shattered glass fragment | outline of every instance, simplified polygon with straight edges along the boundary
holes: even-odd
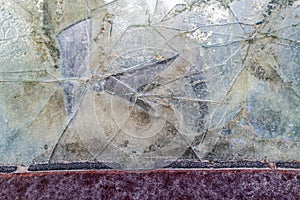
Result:
[[[300,90],[299,52],[300,41],[299,26],[300,0],[277,1],[273,0],[225,0],[197,1],[193,0],[161,1],[124,0],[106,1],[101,0],[55,1],[0,1],[0,151],[0,164],[29,165],[33,163],[55,162],[82,162],[93,161],[102,162],[113,168],[132,169],[158,168],[167,166],[178,159],[189,158],[204,160],[241,160],[280,161],[299,160],[300,108],[299,94]]]

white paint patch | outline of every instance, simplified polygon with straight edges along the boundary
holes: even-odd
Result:
[[[199,29],[196,30],[188,34],[188,38],[189,37],[192,39],[197,40],[201,42],[207,42],[207,41],[212,35],[212,31],[207,32],[203,32]]]
[[[219,4],[221,3],[215,3],[213,4],[201,6],[195,9],[196,12],[204,16],[206,20],[214,24],[217,24],[221,22],[222,21],[224,21],[228,20],[230,15],[228,10],[226,10]]]

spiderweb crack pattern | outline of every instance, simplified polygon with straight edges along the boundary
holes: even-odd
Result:
[[[246,159],[278,161],[298,159],[300,125],[299,112],[300,73],[299,48],[300,37],[299,30],[300,1],[255,0],[250,3],[246,0],[178,1],[171,2],[162,0],[148,1],[137,0],[133,1],[119,0],[112,1],[94,0],[80,1],[76,5],[64,0],[36,0],[29,3],[25,1],[1,2],[0,55],[0,126],[2,140],[0,148],[4,152],[0,159],[1,164],[25,164],[49,162],[98,161],[114,168],[155,168],[167,166],[177,159],[240,160]],[[74,9],[78,10],[78,15],[74,15]]]

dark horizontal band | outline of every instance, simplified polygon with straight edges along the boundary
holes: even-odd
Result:
[[[196,169],[225,168],[233,169],[238,168],[269,168],[300,169],[300,162],[296,161],[292,162],[283,162],[269,163],[257,161],[230,161],[208,162],[204,162],[192,160],[177,160],[163,168],[166,169],[192,169],[190,168]],[[113,164],[98,162],[74,162],[70,163],[47,163],[30,165],[28,168],[28,171],[53,171],[60,170],[58,171],[65,170],[94,170],[117,169],[121,169],[117,167],[116,168],[110,167],[114,165]],[[17,170],[17,166],[0,166],[0,173],[12,173]]]

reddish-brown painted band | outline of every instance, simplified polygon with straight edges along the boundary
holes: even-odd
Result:
[[[120,199],[219,199],[300,199],[300,170],[266,170],[262,169],[256,170],[251,169],[247,170],[243,169],[239,170],[229,169],[224,170],[220,169],[198,170],[190,170],[163,170],[141,171],[119,171],[113,170],[91,171],[67,171],[45,172],[38,172],[19,174],[1,174],[0,179],[1,199]]]

